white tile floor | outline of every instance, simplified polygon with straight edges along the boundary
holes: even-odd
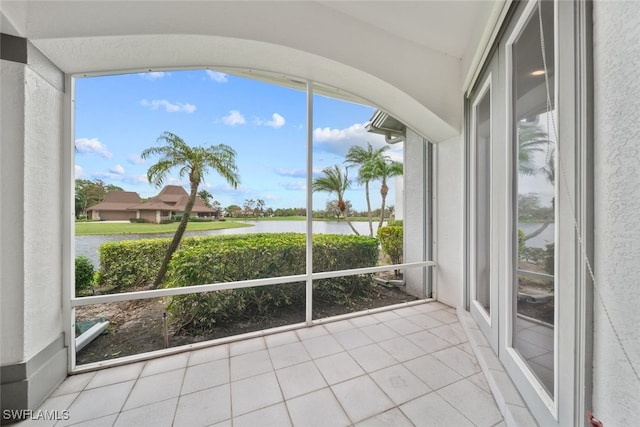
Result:
[[[68,410],[70,420],[56,422],[26,421],[18,425],[55,426],[284,426],[504,426],[504,421],[453,309],[435,302],[390,311],[203,349],[152,360],[69,377],[42,406],[41,410]]]

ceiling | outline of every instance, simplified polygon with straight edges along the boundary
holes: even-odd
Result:
[[[259,72],[273,76],[287,74],[288,80],[309,79],[354,95],[400,119],[415,130],[434,141],[443,140],[459,134],[462,124],[462,86],[472,58],[480,47],[482,36],[494,26],[495,11],[501,8],[505,0],[331,1],[284,1],[262,0],[210,1],[110,1],[100,0],[66,1],[3,0],[0,4],[2,32],[27,38],[59,68],[68,74],[123,72],[150,69],[209,67],[237,68],[246,73]]]

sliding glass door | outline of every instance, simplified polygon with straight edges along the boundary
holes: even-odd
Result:
[[[467,97],[468,243],[468,280],[469,310],[502,363],[507,373],[540,425],[553,426],[583,424],[588,378],[588,343],[589,337],[588,278],[585,261],[589,246],[590,193],[588,160],[591,153],[588,118],[587,78],[581,68],[588,60],[579,48],[589,28],[584,3],[539,0],[513,3],[502,29]]]

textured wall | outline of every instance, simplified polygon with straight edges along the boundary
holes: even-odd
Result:
[[[462,137],[457,137],[434,145],[436,164],[435,197],[435,210],[434,237],[436,241],[434,248],[434,257],[437,264],[435,271],[435,283],[437,299],[446,304],[456,307],[463,305],[463,273],[464,269],[463,260],[464,189],[463,178],[463,171],[464,159]]]
[[[25,135],[24,148],[25,152],[24,171],[24,243],[25,323],[25,355],[29,359],[58,337],[62,331],[62,201],[61,169],[62,161],[62,110],[63,94],[40,75],[32,71],[30,66],[25,71]]]
[[[640,235],[640,2],[594,2],[595,184],[595,258],[597,289],[594,306],[593,403],[595,415],[608,426],[637,425],[640,405],[640,381],[637,376],[640,369]],[[623,346],[635,369],[635,374],[623,353]],[[622,343],[622,348],[616,337],[616,331]]]
[[[22,220],[23,210],[23,184],[22,180],[24,157],[23,141],[24,137],[24,128],[22,124],[24,120],[24,65],[2,60],[0,66],[1,101],[0,121],[0,183],[3,196],[0,200],[0,334],[2,341],[0,348],[0,365],[8,365],[22,361],[24,357],[23,336],[24,332],[23,317],[23,254],[22,248],[23,228]]]

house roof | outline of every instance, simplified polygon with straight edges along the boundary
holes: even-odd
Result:
[[[88,211],[95,210],[100,210],[104,211],[109,210],[126,210],[133,204],[140,203],[141,199],[138,193],[125,191],[110,191],[105,197],[103,201],[87,208]]]
[[[130,210],[163,210],[168,211],[183,212],[188,201],[189,196],[183,187],[175,185],[167,185],[162,189],[158,195],[151,198],[144,202],[138,203],[128,208]],[[192,211],[194,213],[211,213],[215,212],[214,210],[206,206],[207,205],[197,195]]]

